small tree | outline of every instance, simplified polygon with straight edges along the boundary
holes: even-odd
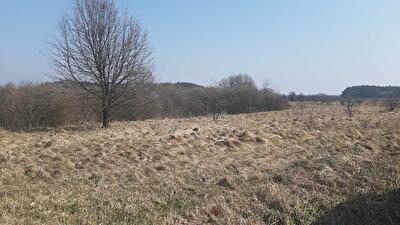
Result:
[[[255,112],[255,102],[258,96],[259,92],[256,84],[253,78],[246,74],[238,74],[236,75],[232,75],[228,77],[223,79],[219,82],[217,86],[224,89],[227,94],[229,101],[229,105],[226,106],[226,111],[231,114],[242,113]]]
[[[229,98],[226,92],[226,89],[218,87],[209,87],[211,88],[207,88],[208,103],[208,107],[210,114],[211,114],[214,121],[218,121],[219,117],[229,104]]]
[[[293,90],[292,92],[289,92],[288,96],[288,100],[291,101],[296,101],[296,94]]]
[[[397,92],[392,92],[389,96],[385,98],[385,105],[388,110],[389,111],[393,111],[398,107],[400,100],[399,93]]]
[[[346,113],[348,114],[349,118],[352,118],[354,114],[355,108],[357,106],[361,104],[363,102],[359,99],[355,99],[350,97],[344,97],[341,102],[341,103],[345,108]]]
[[[145,81],[151,79],[152,75],[151,70],[151,52],[148,47],[147,34],[143,31],[137,21],[118,11],[113,0],[75,0],[75,5],[73,9],[73,14],[64,16],[59,26],[60,35],[54,38],[50,43],[50,53],[51,65],[56,74],[55,77],[59,79],[68,81],[76,85],[97,98],[101,103],[103,126],[105,128],[109,127],[110,115],[110,110],[115,106],[121,103],[121,99],[125,96],[128,90],[132,90]]]

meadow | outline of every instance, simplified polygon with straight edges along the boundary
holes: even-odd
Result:
[[[353,118],[349,118],[340,104],[298,103],[283,111],[232,115],[223,115],[217,123],[210,117],[150,120],[131,122],[113,122],[110,129],[103,129],[98,125],[58,128],[44,131],[18,132],[0,130],[0,224],[233,224],[400,224],[400,112],[386,112],[384,108],[376,104],[366,103],[356,109]]]

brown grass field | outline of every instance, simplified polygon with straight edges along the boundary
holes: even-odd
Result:
[[[0,224],[233,224],[400,224],[400,112],[387,113],[383,108],[369,103],[359,107],[354,118],[349,119],[340,105],[297,104],[285,111],[225,116],[218,123],[209,118],[150,120],[139,122],[114,122],[111,129],[58,129],[45,132],[18,133],[0,130]]]

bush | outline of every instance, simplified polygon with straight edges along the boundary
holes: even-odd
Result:
[[[231,114],[255,112],[277,110],[283,109],[288,106],[288,102],[287,97],[278,94],[269,88],[257,89],[255,82],[251,77],[245,74],[240,74],[234,75],[224,79],[219,83],[219,87],[227,89],[228,97],[228,102],[226,109],[227,113]]]
[[[27,83],[17,86],[13,84],[9,84],[0,88],[0,126],[12,130],[27,130],[42,127],[55,127],[70,123],[75,123],[81,120],[80,115],[83,108],[76,96],[71,95],[63,92],[62,89],[48,84],[43,84],[37,85],[30,83]]]
[[[384,99],[384,104],[388,111],[393,111],[398,107],[400,100],[400,96],[399,92],[394,92]]]

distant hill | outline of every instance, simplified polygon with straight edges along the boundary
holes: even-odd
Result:
[[[168,82],[166,83],[159,83],[160,86],[172,86],[178,88],[203,88],[205,87],[194,83],[186,82],[169,83]]]
[[[378,86],[362,85],[360,86],[354,86],[346,88],[342,93],[342,97],[363,98],[384,98],[389,96],[393,94],[395,94],[399,95],[400,93],[400,87],[398,86]]]

